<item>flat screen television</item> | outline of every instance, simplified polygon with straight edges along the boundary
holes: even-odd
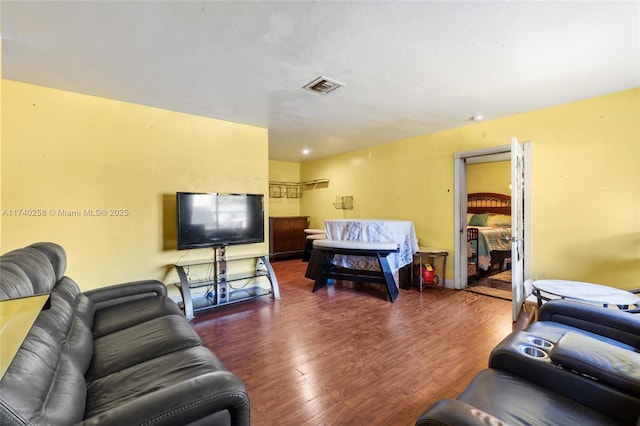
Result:
[[[177,245],[179,250],[196,248],[219,247],[231,245],[247,244],[264,242],[264,225],[263,194],[232,194],[177,192]]]

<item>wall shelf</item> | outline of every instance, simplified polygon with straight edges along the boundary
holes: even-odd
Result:
[[[282,186],[276,185],[271,185],[271,183],[270,182],[269,189],[269,197],[272,198],[284,198],[286,194],[285,190],[284,192]]]
[[[303,190],[315,189],[319,185],[328,184],[329,180],[327,179],[318,179],[309,181],[299,182],[269,181],[269,197],[272,198],[293,198],[291,199],[301,198]]]
[[[349,210],[353,209],[353,196],[345,196],[339,197],[340,196],[336,197],[336,202],[332,203],[335,208],[338,209],[345,209]]]
[[[324,184],[328,184],[330,180],[326,179],[318,179],[314,180],[301,182],[301,186],[305,189],[314,189],[319,185]]]
[[[269,181],[269,198],[300,198],[301,196],[300,183],[294,182],[289,182]]]

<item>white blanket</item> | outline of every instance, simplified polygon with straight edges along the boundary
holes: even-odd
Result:
[[[397,271],[402,267],[412,262],[414,253],[419,250],[414,224],[410,221],[371,219],[347,219],[343,220],[325,220],[325,231],[329,239],[375,242],[391,242],[399,244],[399,252],[390,254],[387,258],[392,271]],[[355,269],[378,270],[377,261],[369,257],[349,256],[340,256],[337,264],[343,267]]]

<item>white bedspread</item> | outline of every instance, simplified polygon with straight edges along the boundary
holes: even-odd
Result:
[[[344,219],[340,220],[325,220],[325,231],[328,239],[376,242],[385,241],[399,243],[399,252],[390,254],[387,258],[392,271],[397,271],[402,267],[412,262],[414,253],[419,250],[414,224],[410,221],[373,219]],[[356,256],[341,256],[337,261],[340,266],[355,269],[378,269],[377,262],[371,258]]]
[[[483,270],[488,270],[491,260],[491,251],[506,251],[511,250],[511,243],[510,239],[511,235],[511,229],[506,227],[472,227],[478,229],[478,261],[479,267]]]

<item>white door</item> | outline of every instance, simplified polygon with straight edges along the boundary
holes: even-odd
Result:
[[[524,150],[515,137],[511,139],[511,200],[512,234],[511,238],[512,244],[511,256],[512,274],[512,308],[513,322],[517,321],[520,310],[523,304],[524,294],[524,163]]]
[[[464,289],[467,285],[468,276],[467,263],[467,229],[466,225],[467,203],[467,169],[466,158],[456,158],[454,165],[455,177],[455,187],[458,195],[455,199],[455,210],[456,212],[454,220],[455,229],[458,230],[454,242],[455,246],[454,267],[454,289]]]

